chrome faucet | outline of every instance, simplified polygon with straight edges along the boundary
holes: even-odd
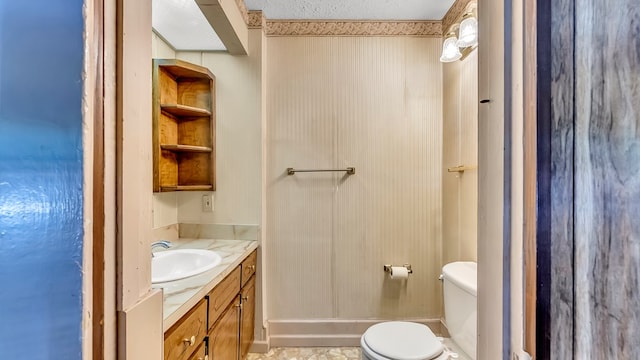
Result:
[[[163,241],[158,241],[151,244],[151,251],[152,257],[154,256],[153,249],[156,247],[161,247],[165,249],[167,249],[171,247],[172,246],[171,242],[170,242],[166,240],[161,240]]]

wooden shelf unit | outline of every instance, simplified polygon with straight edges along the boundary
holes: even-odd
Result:
[[[200,191],[215,190],[215,77],[207,68],[176,59],[153,59],[153,192],[176,191]]]

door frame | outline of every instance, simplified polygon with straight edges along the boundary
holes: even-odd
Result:
[[[115,0],[85,0],[85,65],[86,75],[84,81],[85,102],[87,109],[84,114],[85,120],[85,203],[89,207],[84,210],[88,220],[85,226],[85,242],[84,257],[85,285],[83,359],[96,359],[115,360],[117,352],[116,288],[115,195],[115,73],[116,68],[115,57],[115,17],[116,13]]]
[[[538,272],[537,267],[538,263],[537,256],[542,255],[537,252],[537,180],[537,152],[540,147],[548,146],[548,144],[538,144],[537,133],[537,65],[537,1],[524,1],[524,30],[523,35],[524,85],[523,93],[524,97],[523,128],[524,146],[524,245],[523,253],[524,273],[524,350],[530,354],[532,359],[536,359],[537,319],[537,282]]]
[[[93,47],[93,56],[90,60],[89,66],[95,71],[95,82],[93,92],[94,102],[93,117],[93,161],[92,165],[93,177],[93,221],[92,262],[93,266],[92,277],[93,288],[92,307],[92,359],[104,359],[105,315],[105,269],[104,265],[105,259],[105,238],[104,234],[105,224],[105,198],[104,183],[105,173],[104,168],[105,164],[104,153],[104,84],[104,5],[103,0],[93,0],[93,42],[88,45]]]
[[[552,262],[564,263],[573,269],[573,259],[569,254],[573,254],[573,203],[568,201],[567,195],[572,198],[573,178],[573,140],[568,141],[566,148],[559,149],[558,142],[567,126],[572,124],[573,114],[573,99],[552,99],[552,93],[559,91],[573,91],[573,52],[566,49],[572,49],[574,20],[572,16],[574,9],[573,0],[538,0],[525,3],[525,24],[525,88],[524,134],[525,140],[525,243],[524,251],[525,267],[525,349],[535,359],[551,359],[552,342],[567,343],[565,350],[572,349],[573,339],[572,325],[566,326],[567,332],[552,328],[552,293],[564,286],[573,286],[573,273],[555,273],[555,283],[552,283]],[[570,189],[569,193],[563,193],[557,188]],[[560,254],[556,253],[560,248],[567,249]],[[573,294],[564,294],[571,297],[568,302],[573,301]],[[554,356],[566,357],[555,352]],[[569,219],[567,223],[562,223],[562,219]]]

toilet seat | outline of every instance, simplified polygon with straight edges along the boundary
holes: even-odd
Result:
[[[361,338],[361,345],[368,356],[378,360],[431,360],[436,358],[444,351],[444,346],[427,326],[418,323],[397,321],[390,321],[377,324],[370,327]]]

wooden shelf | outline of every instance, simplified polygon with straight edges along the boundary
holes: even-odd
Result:
[[[161,149],[170,151],[179,152],[212,152],[212,148],[208,147],[200,146],[185,145],[169,144],[163,144],[159,146],[161,147]]]
[[[208,69],[185,61],[174,59],[153,59],[157,65],[178,80],[182,78],[193,79],[213,79],[214,75]]]
[[[211,116],[211,112],[209,110],[195,107],[177,104],[162,104],[161,107],[162,110],[175,116],[198,117],[207,116]]]
[[[215,78],[207,68],[176,59],[153,59],[153,66],[153,172],[153,192],[182,191],[216,191],[215,160]]]
[[[174,186],[162,186],[160,190],[164,192],[169,191],[208,191],[213,189],[213,185],[176,185]]]

